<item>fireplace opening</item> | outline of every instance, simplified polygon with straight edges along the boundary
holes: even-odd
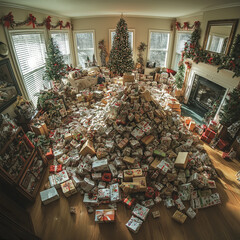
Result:
[[[225,88],[205,78],[198,75],[195,75],[188,103],[188,107],[202,117],[209,111],[211,111],[214,104],[216,103],[220,104],[226,90]]]

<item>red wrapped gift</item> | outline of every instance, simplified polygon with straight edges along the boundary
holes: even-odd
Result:
[[[170,73],[174,76],[176,73],[177,72],[171,69],[168,69],[167,67],[167,73]]]
[[[147,187],[147,191],[145,193],[145,197],[148,198],[154,198],[155,194],[155,192],[153,188],[151,187]]]
[[[49,148],[49,150],[46,154],[46,158],[49,160],[53,159],[54,158],[54,154],[53,153],[52,148]]]
[[[217,146],[218,146],[220,150],[222,150],[230,144],[228,142],[221,139],[219,139]]]
[[[204,132],[201,137],[201,140],[207,142],[209,145],[212,139],[206,136]]]
[[[49,170],[50,173],[53,173],[62,171],[62,164],[58,164],[60,165],[50,165]]]
[[[111,181],[111,173],[103,173],[102,176],[102,181],[109,182]]]
[[[136,199],[131,197],[132,196],[128,196],[122,201],[129,207],[130,207],[135,203]]]
[[[211,139],[213,139],[215,137],[216,133],[209,128],[207,128],[204,134],[205,134],[205,136]]]

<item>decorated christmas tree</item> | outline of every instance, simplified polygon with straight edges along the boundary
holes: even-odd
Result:
[[[108,65],[109,68],[114,74],[123,75],[123,73],[130,72],[133,70],[134,66],[132,55],[132,51],[130,46],[129,39],[128,29],[126,21],[122,18],[121,18],[116,27],[114,39],[112,47],[110,54]]]
[[[220,123],[226,126],[229,126],[235,122],[240,119],[240,83],[238,86],[234,88],[232,92],[228,93],[227,97],[226,98],[225,103],[220,113]]]
[[[65,72],[65,66],[62,54],[61,53],[58,46],[53,40],[52,37],[49,41],[47,48],[46,68],[45,72],[44,79],[50,81],[50,80],[54,80],[58,82],[61,82],[61,80]]]
[[[185,73],[185,66],[183,62],[184,61],[179,61],[177,74],[175,76],[175,84],[179,90],[180,89],[181,89],[183,85]]]

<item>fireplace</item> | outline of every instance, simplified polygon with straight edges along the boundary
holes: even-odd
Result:
[[[188,102],[189,107],[191,108],[198,114],[202,117],[204,117],[205,113],[212,109],[212,108],[215,103],[220,104],[223,98],[226,91],[227,90],[223,87],[203,77],[196,74],[195,74],[193,79],[192,86]]]

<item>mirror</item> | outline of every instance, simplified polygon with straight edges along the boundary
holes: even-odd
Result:
[[[227,55],[229,53],[234,36],[237,27],[238,21],[238,19],[235,19],[231,20],[223,20],[209,21],[207,27],[204,42],[204,49],[211,52],[216,53]]]

